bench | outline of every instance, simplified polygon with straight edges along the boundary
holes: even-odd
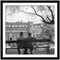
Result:
[[[31,42],[47,42],[47,45],[41,46],[42,45],[36,46],[38,45],[34,46],[33,50],[34,49],[41,48],[45,48],[47,50],[47,54],[50,54],[49,49],[50,48],[49,44],[50,42],[55,43],[52,41],[49,40],[51,39],[41,39],[37,40],[29,41]],[[18,42],[19,41],[6,41],[7,44],[14,43],[20,43],[21,41]],[[13,48],[15,47],[10,48],[12,47],[8,48],[7,46],[6,51],[6,53],[8,49],[17,49],[17,47]],[[23,43],[25,41],[23,40],[22,40]],[[28,40],[27,39],[27,41],[28,41]]]

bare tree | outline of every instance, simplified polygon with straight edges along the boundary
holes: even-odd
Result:
[[[51,8],[51,6],[46,6],[50,12],[51,14],[52,19],[51,20],[47,14],[46,17],[49,21],[46,20],[42,15],[38,14],[38,13],[34,6],[31,6],[31,8],[32,8],[34,12],[32,13],[33,12],[29,12],[22,10],[18,12],[23,12],[27,14],[30,14],[38,16],[41,18],[42,18],[42,20],[44,23],[45,24],[44,27],[40,27],[42,28],[42,34],[45,33],[44,29],[45,30],[46,29],[48,31],[48,34],[51,40],[52,35],[53,34],[54,36],[54,27],[53,29],[54,25],[54,16],[53,12]],[[38,8],[40,7],[36,7]],[[44,6],[43,5],[43,7],[44,7]],[[39,9],[39,10],[40,10],[41,9]],[[53,27],[52,28],[52,26],[53,26]],[[52,34],[51,33],[52,31]],[[46,32],[46,33],[47,33],[47,32]]]
[[[31,7],[34,11],[37,16],[41,17],[44,23],[46,23],[44,24],[45,27],[41,27],[43,32],[42,32],[42,35],[43,33],[47,33],[49,35],[49,37],[52,40],[52,36],[54,36],[54,28],[53,27],[50,27],[54,25],[54,15],[53,15],[53,12],[50,6],[47,6],[49,10],[51,12],[52,20],[48,17],[48,15],[46,15],[47,19],[49,20],[49,22],[47,22],[45,18],[37,13],[37,11],[35,10],[35,8],[32,6]],[[47,32],[44,31],[46,29]],[[50,26],[50,25],[52,25]]]
[[[47,6],[51,13],[52,19],[52,20],[47,16],[49,15],[46,15],[48,20],[50,21],[48,22],[46,21],[43,16],[39,15],[33,6],[30,7],[34,10],[34,11],[37,16],[41,17],[44,23],[49,24],[54,24],[54,17],[53,12],[50,6]]]
[[[31,14],[39,16],[41,19],[42,17],[43,22],[47,24],[54,24],[54,16],[53,12],[51,8],[51,6],[47,6],[47,7],[49,10],[51,14],[52,18],[51,20],[48,16],[47,14],[46,16],[49,21],[50,22],[46,21],[46,19],[44,17],[37,13],[36,8],[35,10],[34,6],[31,5],[31,9],[32,8],[34,12],[32,13],[33,12],[29,12],[22,10],[20,11],[19,9],[19,12],[23,12],[27,14]],[[39,7],[37,6],[37,8],[41,8]],[[43,5],[42,8],[44,7]]]

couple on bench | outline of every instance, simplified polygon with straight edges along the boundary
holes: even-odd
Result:
[[[31,38],[31,33],[28,33],[28,37],[26,38],[23,37],[23,32],[20,32],[20,35],[18,39],[17,37],[17,40],[18,42],[21,41],[20,43],[17,43],[18,54],[32,54],[33,46],[31,41],[36,39],[32,37]],[[29,51],[30,49],[29,53],[27,52],[29,48]],[[25,41],[22,41],[23,40]],[[22,53],[22,51],[23,51],[23,52]]]

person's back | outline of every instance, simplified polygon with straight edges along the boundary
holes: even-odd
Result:
[[[32,42],[34,39],[35,38],[31,37],[31,33],[28,33],[28,37],[26,38],[25,45],[25,49],[26,49],[25,51],[26,54],[28,52],[26,51],[28,49],[30,49],[31,54],[32,53],[33,47]]]
[[[32,41],[33,43],[34,38],[30,36],[31,37],[27,37],[27,39],[26,37],[27,43],[28,48],[33,47],[32,45]]]
[[[22,37],[19,37],[17,40],[18,44],[17,42],[18,47],[23,48],[24,43],[24,39],[26,38]]]
[[[20,50],[24,48],[24,40],[25,38],[23,36],[23,32],[20,32],[20,35],[18,39],[17,37],[17,43],[18,41],[17,46],[19,55],[21,53]]]

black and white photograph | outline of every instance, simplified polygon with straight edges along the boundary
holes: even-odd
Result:
[[[19,3],[15,2],[13,3],[9,2],[11,3],[5,2],[7,3],[3,3],[3,52],[2,50],[3,54],[3,57],[8,57],[6,58],[11,57],[9,58],[13,57],[18,58],[23,57],[21,58],[26,57],[36,57],[34,58],[38,57],[36,58],[51,57],[57,57],[57,40],[58,42],[57,35],[57,20],[58,22],[57,17],[57,3],[45,3],[47,2],[43,3],[42,2],[36,3],[38,2],[34,3],[28,3],[24,2],[26,3],[21,2],[23,3],[17,2]]]

